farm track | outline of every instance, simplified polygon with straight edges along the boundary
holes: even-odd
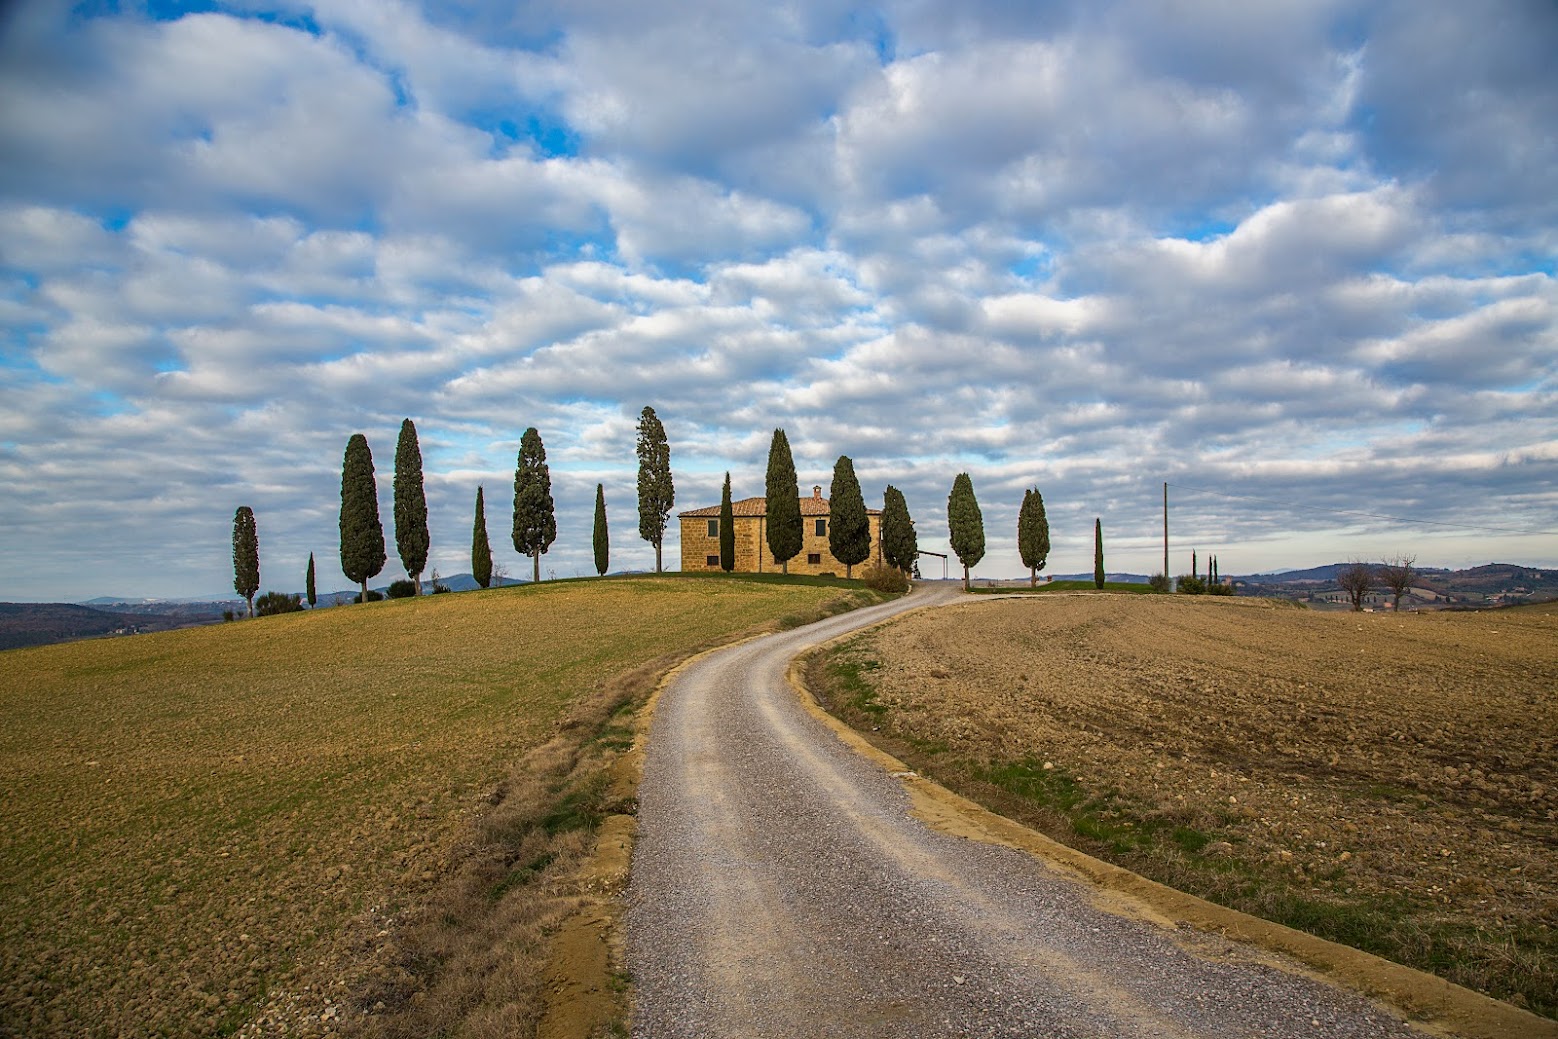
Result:
[[[633,1034],[640,1036],[1097,1036],[1404,1036],[1425,1034],[1361,997],[1282,968],[1266,953],[1098,908],[1092,888],[1026,854],[931,831],[914,818],[902,784],[850,750],[803,708],[785,678],[794,656],[810,647],[915,606],[949,603],[956,594],[938,589],[710,655],[684,671],[662,696],[654,716],[639,797],[639,834],[629,891],[626,959],[637,989]]]

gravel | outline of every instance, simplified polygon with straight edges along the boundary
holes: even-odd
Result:
[[[664,693],[653,720],[639,799],[639,833],[628,894],[627,959],[635,990],[633,1035],[644,1037],[983,1036],[1110,1037],[1371,1037],[1428,1035],[1363,997],[1271,966],[1272,957],[1211,936],[1170,930],[1095,909],[1088,888],[1020,852],[934,833],[911,816],[900,782],[853,753],[800,706],[784,678],[790,659],[808,646],[914,606],[950,602],[957,592],[934,586],[911,597],[712,654],[685,671]]]

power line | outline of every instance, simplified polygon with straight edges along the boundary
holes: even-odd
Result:
[[[1466,532],[1491,531],[1509,534],[1532,536],[1558,536],[1558,531],[1541,531],[1521,530],[1488,525],[1470,526],[1354,510],[1332,508],[1231,493],[1188,485],[1171,483],[1170,486],[1176,489],[1234,499],[1255,501],[1287,508],[1303,509],[1334,515],[1346,515],[1385,520],[1410,525],[1428,525]]]

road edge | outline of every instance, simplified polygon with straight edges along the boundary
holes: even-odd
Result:
[[[1009,847],[1076,876],[1128,905],[1102,905],[1110,911],[1147,919],[1169,927],[1179,923],[1290,958],[1315,972],[1312,977],[1371,997],[1434,1032],[1459,1039],[1558,1039],[1558,1023],[1427,973],[1190,895],[1093,857],[998,814],[916,773],[909,766],[824,709],[804,680],[806,661],[839,643],[919,611],[915,609],[856,629],[799,652],[790,662],[786,678],[805,709],[837,735],[849,747],[899,780],[910,797],[913,814],[928,826],[949,835]]]

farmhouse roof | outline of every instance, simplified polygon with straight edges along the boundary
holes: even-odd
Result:
[[[822,517],[830,515],[830,499],[822,498],[821,486],[814,486],[812,497],[799,497],[800,512],[803,517]],[[732,513],[734,517],[766,517],[766,497],[751,497],[732,502]],[[721,510],[719,505],[680,512],[677,518],[718,518]],[[880,515],[880,510],[867,508],[867,514],[872,515]]]

